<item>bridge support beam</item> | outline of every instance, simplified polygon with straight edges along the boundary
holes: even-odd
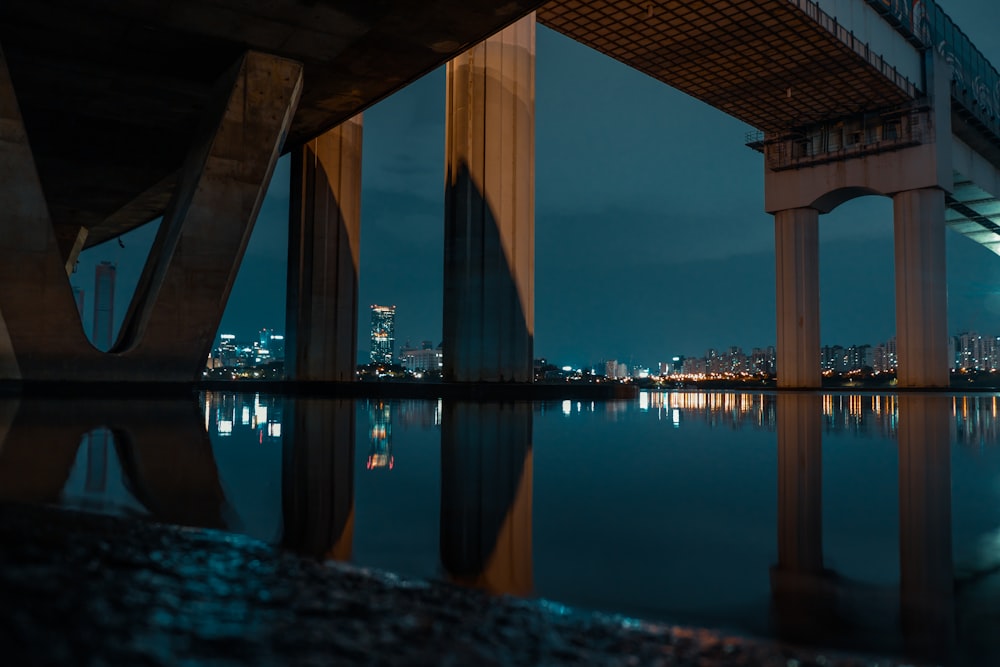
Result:
[[[302,90],[302,67],[298,62],[250,51],[218,85],[210,114],[185,162],[177,191],[169,204],[113,351],[132,354],[148,378],[190,379],[201,371],[212,344],[258,213]]]
[[[0,326],[0,377],[39,381],[192,381],[201,374],[284,138],[296,108],[302,85],[301,63],[249,51],[222,77],[181,171],[180,182],[162,222],[112,354],[97,352],[85,337],[66,273],[66,259],[58,247],[3,54],[0,50],[0,233],[0,315],[7,327]]]
[[[357,325],[361,198],[362,116],[358,115],[292,152],[288,256],[286,339],[286,377],[291,380],[314,381],[350,381],[354,379],[357,353]]]
[[[935,188],[925,188],[898,193],[893,197],[894,215],[897,350],[898,356],[898,387],[948,387],[950,382],[947,355],[947,309],[945,257],[945,192]]]
[[[447,67],[446,168],[443,330],[444,379],[461,382],[504,381],[530,382],[533,378],[534,276],[534,94],[535,18],[533,13],[450,62]]]
[[[818,211],[811,208],[798,208],[776,212],[775,217],[777,340],[777,380],[779,388],[817,388],[821,386],[820,343],[819,326]]]

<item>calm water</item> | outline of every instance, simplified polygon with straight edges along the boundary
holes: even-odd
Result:
[[[972,664],[1000,664],[1000,639],[994,639],[1000,609],[1000,396],[796,395],[644,392],[637,401],[483,404],[404,401],[294,400],[248,394],[208,393],[195,402],[137,401],[0,404],[0,491],[9,498],[237,531],[307,554],[589,608],[823,645]]]

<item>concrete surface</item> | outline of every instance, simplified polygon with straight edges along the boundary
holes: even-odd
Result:
[[[896,662],[800,650],[775,643],[728,636],[715,631],[647,623],[623,617],[575,611],[550,602],[499,597],[446,584],[417,581],[337,563],[323,563],[282,552],[257,541],[216,531],[186,529],[39,507],[0,504],[0,644],[6,665],[287,665],[422,664],[445,665],[652,665],[804,667],[889,666]]]

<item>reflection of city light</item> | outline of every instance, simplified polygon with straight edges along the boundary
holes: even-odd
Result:
[[[572,402],[569,400],[563,400],[562,403],[562,411],[564,415],[570,415],[572,411]]]
[[[249,406],[244,405],[242,409],[242,415],[241,424],[245,426],[250,424],[250,411]]]
[[[231,435],[233,431],[233,422],[230,420],[219,420],[218,423],[218,434],[225,436]]]
[[[268,422],[268,436],[277,438],[281,436],[281,422]]]
[[[680,409],[678,408],[672,408],[672,423],[675,428],[679,428],[681,416]]]
[[[640,392],[639,397],[639,409],[643,411],[648,411],[649,407],[649,392]]]
[[[268,411],[266,406],[262,405],[257,405],[255,408],[255,426],[260,425],[267,423],[267,419]]]

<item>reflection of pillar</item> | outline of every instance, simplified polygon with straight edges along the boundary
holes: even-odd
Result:
[[[57,502],[76,461],[83,435],[98,429],[104,441],[113,443],[128,491],[159,521],[184,525],[220,528],[225,526],[226,503],[209,439],[198,407],[191,400],[151,400],[107,401],[79,399],[57,403],[35,400],[23,400],[0,449],[0,499],[24,502]],[[0,413],[0,432],[4,416]]]
[[[780,393],[777,398],[778,472],[778,564],[771,568],[772,616],[779,636],[790,641],[822,641],[838,627],[835,583],[824,569],[822,546],[822,449],[821,442],[822,396],[812,394]]]
[[[777,337],[777,386],[784,388],[818,388],[821,384],[820,340],[819,333],[819,284],[818,211],[809,207],[776,212],[775,219]]]
[[[945,254],[945,193],[940,189],[926,188],[899,193],[894,196],[894,224],[898,383],[900,387],[946,387],[950,384],[947,355],[947,308]]]
[[[299,398],[286,403],[284,417],[282,480],[282,503],[284,527],[282,542],[286,547],[312,557],[350,560],[352,550],[354,510],[353,469],[355,441],[355,410],[353,400]]]
[[[293,151],[292,155],[287,294],[286,349],[285,370],[289,380],[351,381],[354,377],[357,352],[357,319],[361,186],[362,118],[360,114]]]
[[[938,395],[904,394],[899,397],[899,472],[901,613],[904,635],[910,649],[935,660],[945,659],[954,638],[955,621],[951,523],[951,495],[949,397]]]
[[[783,394],[777,397],[778,469],[778,565],[779,570],[813,574],[823,572],[822,535],[822,458],[821,435],[822,408],[821,395]]]
[[[442,564],[455,581],[499,593],[529,595],[533,588],[531,543],[532,475],[532,416],[530,404],[445,403],[442,418],[442,457],[440,544]]]
[[[444,376],[449,381],[532,381],[534,274],[534,93],[535,17],[533,13],[449,62],[447,70],[445,251],[443,320]]]

